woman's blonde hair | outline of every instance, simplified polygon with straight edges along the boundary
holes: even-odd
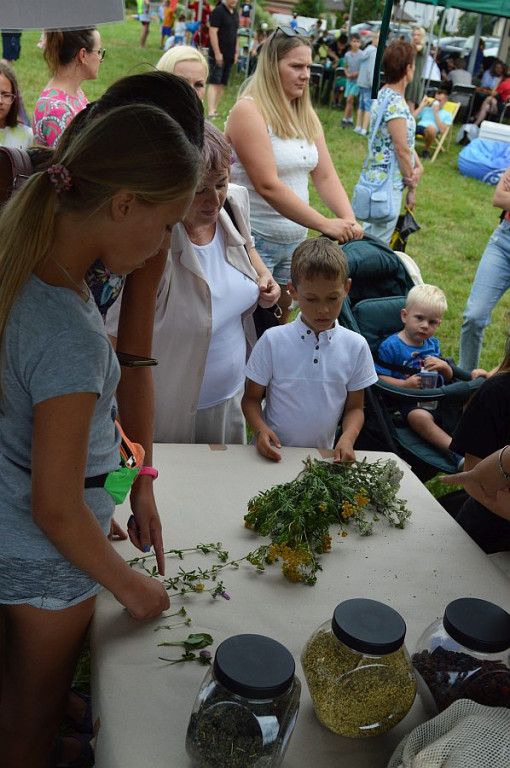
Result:
[[[174,75],[174,68],[178,63],[186,61],[198,61],[204,68],[205,79],[207,79],[209,74],[209,68],[207,60],[203,54],[195,47],[183,45],[185,46],[175,46],[164,53],[159,60],[156,66],[157,70],[163,71]]]
[[[97,213],[121,189],[129,190],[141,201],[149,205],[176,201],[192,195],[201,174],[202,162],[200,150],[188,140],[180,126],[158,107],[138,104],[113,108],[106,114],[91,121],[66,145],[57,147],[52,158],[53,165],[60,164],[70,173],[71,186],[58,192],[47,171],[43,170],[32,175],[4,208],[0,216],[0,342],[16,296],[35,269],[46,260],[52,246],[56,217],[66,213],[84,219]]]
[[[420,41],[421,45],[425,45],[426,41],[426,30],[422,27],[418,25],[412,27],[412,32],[419,31],[420,33],[421,39]]]
[[[254,73],[240,90],[239,98],[250,96],[260,109],[265,121],[271,128],[274,134],[282,139],[301,138],[313,143],[321,131],[320,122],[312,106],[308,87],[305,89],[302,96],[289,102],[285,95],[282,85],[278,66],[279,62],[298,46],[312,47],[309,39],[301,35],[287,36],[282,31],[277,29],[262,46],[259,54],[257,67]]]

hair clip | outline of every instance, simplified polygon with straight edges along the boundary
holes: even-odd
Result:
[[[67,168],[62,164],[58,163],[48,167],[47,172],[50,178],[51,183],[53,184],[58,195],[63,190],[70,189],[72,185],[72,180],[71,175]]]

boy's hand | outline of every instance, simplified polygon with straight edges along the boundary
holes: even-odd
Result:
[[[334,449],[333,463],[338,463],[346,461],[355,461],[356,458],[352,441],[343,434],[338,441]]]
[[[452,370],[450,366],[446,361],[433,356],[429,356],[424,359],[423,363],[423,367],[428,371],[433,371],[438,373],[442,375],[444,380],[448,382],[453,378],[453,374]]]
[[[403,388],[412,389],[421,389],[421,377],[417,374],[413,374],[403,381],[402,386]]]
[[[282,457],[278,449],[282,448],[278,437],[271,429],[266,428],[264,429],[260,429],[257,433],[256,441],[257,449],[261,455],[274,461],[280,461]]]

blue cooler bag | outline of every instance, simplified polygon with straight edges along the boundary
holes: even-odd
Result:
[[[477,138],[472,141],[461,150],[458,157],[458,167],[461,174],[480,180],[491,185],[496,186],[502,175],[510,164],[510,143]]]

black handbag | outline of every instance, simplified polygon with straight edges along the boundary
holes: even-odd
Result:
[[[276,304],[268,308],[263,307],[258,304],[253,313],[253,317],[257,339],[259,339],[267,329],[278,326],[282,313],[280,306]],[[223,206],[237,231],[240,232],[233,210],[227,198]],[[251,262],[248,248],[244,245],[250,262]]]

